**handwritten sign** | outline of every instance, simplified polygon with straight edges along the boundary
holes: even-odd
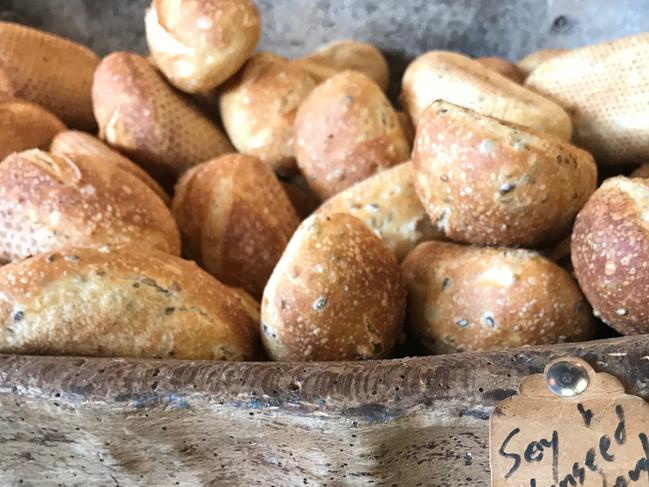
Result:
[[[490,421],[490,450],[492,487],[516,486],[525,487],[616,487],[649,486],[649,404],[640,398],[626,394],[622,385],[615,377],[604,373],[597,373],[582,359],[568,358],[584,367],[588,373],[589,383],[584,392],[573,397],[562,397],[550,391],[544,373],[527,377],[520,385],[518,395],[502,401],[493,411]]]

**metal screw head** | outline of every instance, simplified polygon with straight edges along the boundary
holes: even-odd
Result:
[[[579,395],[585,391],[589,383],[589,376],[587,371],[581,364],[569,361],[561,361],[555,363],[549,367],[546,373],[546,379],[548,387],[554,394],[565,397],[570,397]]]

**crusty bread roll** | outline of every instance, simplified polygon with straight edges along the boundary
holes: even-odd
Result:
[[[106,161],[115,165],[131,173],[137,177],[151,189],[168,204],[170,200],[169,196],[151,176],[140,167],[110,147],[93,135],[84,132],[71,130],[58,133],[51,142],[49,152],[55,155],[74,154],[79,154],[99,157]]]
[[[169,80],[179,89],[191,93],[213,89],[225,81],[241,67],[254,50],[260,37],[260,16],[257,8],[251,0],[153,0],[145,16],[146,37],[149,49],[156,64]]]
[[[184,171],[195,165],[233,150],[227,138],[220,129],[187,98],[172,89],[165,81],[160,73],[142,56],[126,52],[116,52],[104,58],[96,70],[92,89],[94,110],[100,130],[100,137],[141,165],[168,189]]]
[[[341,40],[324,45],[309,55],[293,62],[310,73],[313,77],[319,83],[340,72],[350,70],[361,72],[374,81],[383,91],[387,90],[390,79],[389,66],[383,54],[371,44],[352,40]]]
[[[406,162],[383,171],[339,193],[328,200],[317,210],[317,214],[348,213],[364,221],[395,255],[399,262],[420,242],[433,239],[442,238],[442,232],[433,226],[415,191],[413,167],[411,162]]]
[[[477,59],[477,61],[492,70],[497,72],[515,82],[519,84],[523,83],[526,77],[526,73],[518,66],[504,59],[497,57],[482,57]]]
[[[404,111],[397,111],[396,113],[403,131],[406,140],[411,147],[414,141],[415,133],[415,128],[409,115]]]
[[[238,74],[225,86],[219,102],[222,121],[229,136],[238,151],[257,157],[282,174],[293,174],[296,169],[294,149],[294,123],[296,112],[299,106],[316,85],[312,78],[304,71],[288,62],[285,58],[271,53],[264,52],[255,54]]]
[[[649,164],[643,164],[637,168],[631,173],[630,177],[639,178],[649,178]]]
[[[554,49],[546,49],[537,51],[530,54],[518,61],[517,65],[525,74],[527,76],[543,63],[569,51],[566,49]]]
[[[589,154],[555,137],[520,126],[510,124],[440,100],[432,104],[424,114],[418,128],[413,155],[417,191],[432,221],[451,239],[473,244],[534,247],[558,241],[568,234],[575,216],[595,189],[597,176],[595,163]]]
[[[437,51],[432,51],[419,56],[408,67],[403,75],[401,101],[417,127],[425,109],[434,101],[440,99],[469,108],[483,114],[552,134],[564,140],[571,140],[571,121],[567,113],[556,103],[514,82],[477,61],[456,53]]]
[[[41,148],[46,149],[54,136],[59,132],[67,129],[61,120],[53,114],[34,103],[14,98],[0,99],[0,160],[12,153],[34,148]]]
[[[161,252],[130,247],[119,249],[107,248],[97,249],[72,247],[50,252],[0,268],[0,352],[4,353],[223,360],[252,360],[258,357],[258,331],[255,327],[255,317],[236,294],[190,262]]]
[[[589,308],[575,281],[565,270],[534,252],[501,248],[481,248],[441,242],[428,242],[420,244],[401,264],[408,293],[408,325],[417,339],[432,353],[446,353],[547,344],[588,339],[593,335],[594,329]]]
[[[381,170],[407,160],[410,155],[410,147],[406,139],[395,111],[379,87],[365,75],[354,71],[345,71],[330,78],[314,89],[299,107],[295,123],[296,144],[295,149],[298,165],[312,190],[323,200]]]
[[[320,201],[311,190],[303,177],[299,173],[289,178],[281,179],[280,182],[301,221],[311,215],[320,205]]]
[[[526,80],[525,85],[538,92],[553,98],[572,114],[575,143],[592,153],[600,165],[620,165],[645,162],[649,157],[649,135],[646,122],[649,116],[649,98],[646,93],[649,82],[649,32],[615,41],[575,49],[542,63]]]
[[[96,54],[84,46],[60,37],[31,28],[7,22],[0,22],[0,95],[17,97],[37,103],[57,116],[67,125],[71,127],[92,131],[96,126],[92,110],[91,95],[92,77],[99,60]]]
[[[620,176],[606,180],[589,200],[577,217],[572,236],[571,252],[574,269],[580,285],[593,308],[596,316],[623,334],[638,334],[649,333],[649,307],[647,301],[649,294],[649,280],[647,270],[649,259],[649,181],[641,178],[628,178]]]
[[[57,156],[35,149],[9,155],[0,165],[0,261],[9,261],[71,245],[97,247],[107,244],[123,245],[135,242],[141,249],[154,249],[178,255],[180,251],[180,237],[170,212],[161,199],[134,175],[99,158],[75,154]]]
[[[305,220],[295,233],[265,288],[262,303],[262,340],[271,358],[275,360],[350,360],[388,357],[402,330],[405,302],[405,293],[399,269],[393,255],[362,221],[348,214],[314,215]]]
[[[291,236],[299,224],[299,220],[281,185],[270,168],[254,157],[238,154],[230,154],[195,167],[186,174],[177,185],[172,210],[184,239],[188,253],[213,275],[226,284],[243,288],[256,297],[261,297],[265,285]]]

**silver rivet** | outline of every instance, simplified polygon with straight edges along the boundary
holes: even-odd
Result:
[[[589,376],[587,371],[581,364],[569,361],[561,361],[555,363],[549,367],[546,373],[546,380],[550,391],[559,396],[570,397],[579,395],[585,391],[589,383]]]

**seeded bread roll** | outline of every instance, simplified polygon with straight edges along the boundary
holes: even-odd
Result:
[[[414,335],[432,353],[447,353],[467,351],[481,351],[502,348],[585,340],[593,335],[594,329],[589,310],[584,298],[574,280],[566,271],[534,252],[501,248],[480,248],[441,242],[428,242],[420,244],[401,264],[408,293],[408,324]]]
[[[96,126],[92,111],[91,92],[93,73],[99,62],[97,55],[86,47],[66,39],[31,28],[7,22],[0,22],[0,95],[20,98],[36,103],[54,114],[70,127],[91,131],[95,130]]]
[[[230,154],[195,167],[183,177],[177,186],[172,206],[172,210],[184,239],[188,253],[213,275],[226,284],[243,288],[255,297],[261,297],[265,285],[291,236],[299,224],[299,220],[281,185],[270,168],[254,157],[237,154]]]
[[[647,270],[649,262],[649,181],[645,179],[620,177],[607,179],[589,200],[577,217],[572,236],[571,251],[572,261],[577,278],[596,315],[622,334],[638,334],[649,333],[649,309],[647,302],[649,295],[649,280]]]
[[[631,173],[630,177],[637,178],[649,178],[649,164],[643,164],[637,168]]]
[[[95,72],[92,94],[94,110],[100,129],[100,137],[141,165],[165,187],[169,189],[178,177],[192,166],[234,150],[223,132],[187,98],[172,89],[165,81],[160,73],[142,56],[125,52],[117,52],[104,58]]]
[[[253,52],[260,37],[260,15],[254,3],[248,0],[153,0],[145,16],[146,37],[149,49],[156,64],[169,80],[179,89],[191,93],[213,89],[225,81],[239,69]]]
[[[525,74],[527,76],[543,63],[569,51],[566,49],[546,49],[531,53],[518,61],[517,65]]]
[[[433,223],[452,240],[484,245],[522,246],[537,247],[555,242],[568,235],[575,216],[595,189],[597,176],[595,163],[589,154],[557,138],[523,127],[501,121],[443,101],[437,101],[424,113],[416,136],[413,159],[417,192]]]
[[[407,160],[410,155],[410,147],[406,139],[395,111],[379,87],[365,75],[352,71],[346,71],[332,77],[315,88],[299,107],[295,124],[296,145],[295,149],[298,165],[312,190],[323,200],[382,170]]]
[[[190,262],[157,251],[134,248],[110,249],[106,247],[99,250],[87,248],[68,248],[44,254],[0,268],[0,352],[26,354],[226,360],[252,360],[258,357],[258,330],[255,326],[255,317],[236,294]]]
[[[36,104],[24,100],[8,98],[0,100],[0,161],[13,152],[17,152],[33,148],[46,148],[54,136],[59,132],[66,130],[65,126],[59,118]]]
[[[149,174],[140,167],[110,147],[93,135],[79,131],[69,130],[58,133],[53,139],[50,146],[49,152],[55,155],[74,154],[78,154],[98,157],[131,173],[143,182],[151,189],[167,204],[171,201],[167,194]]]
[[[293,174],[296,170],[294,147],[294,123],[296,112],[299,106],[316,85],[312,78],[305,71],[290,63],[284,58],[271,53],[256,53],[246,64],[244,68],[226,85],[220,98],[221,119],[230,138],[238,151],[257,157],[282,174]]]
[[[570,140],[572,130],[570,117],[558,104],[514,82],[477,61],[456,53],[433,51],[419,56],[408,67],[403,75],[401,101],[417,127],[425,110],[434,100],[442,99],[455,104],[466,107],[483,114],[536,129],[556,136],[564,140]]]
[[[379,236],[396,257],[397,261],[401,261],[417,244],[423,241],[442,238],[442,233],[433,226],[415,191],[413,168],[411,162],[406,162],[381,172],[337,194],[323,204],[318,210],[317,214],[348,213],[365,222],[374,233]]]
[[[141,249],[154,249],[178,255],[180,251],[180,238],[171,214],[159,197],[135,176],[96,157],[75,154],[57,156],[36,149],[10,155],[0,165],[0,261],[9,261],[71,245],[97,247],[107,244],[123,245],[135,242]]]
[[[383,54],[371,44],[352,40],[341,40],[324,45],[309,55],[294,62],[313,76],[315,80],[319,83],[340,72],[350,70],[361,72],[374,81],[383,91],[387,90],[390,79],[389,66]]]
[[[314,215],[303,222],[294,235],[274,271],[265,289],[262,304],[262,340],[271,358],[275,360],[350,360],[388,357],[401,333],[405,306],[405,293],[398,266],[392,254],[362,221],[348,214],[333,214],[328,216]]]
[[[498,57],[481,57],[476,60],[491,70],[492,70],[497,72],[511,80],[519,84],[523,83],[527,74],[520,69],[517,65]]]

